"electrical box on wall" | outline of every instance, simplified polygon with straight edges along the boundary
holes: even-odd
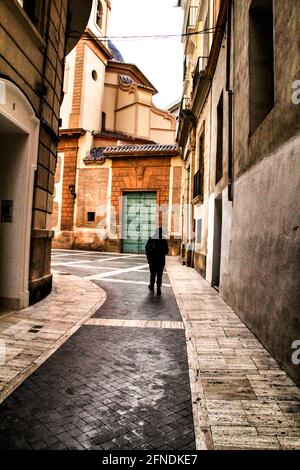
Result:
[[[12,223],[13,221],[13,201],[11,200],[2,200],[1,203],[1,222],[8,223]]]

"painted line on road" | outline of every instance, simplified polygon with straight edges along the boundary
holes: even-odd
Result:
[[[148,266],[148,264],[141,264],[143,265],[120,269],[115,271],[113,274],[113,275],[117,274],[121,274],[129,272],[133,272],[138,271]],[[83,277],[86,279],[100,280],[103,278],[111,276],[112,274],[111,272],[107,272],[109,273],[105,273],[87,276]]]
[[[56,252],[59,256],[60,252],[65,253],[69,253],[70,255],[73,253],[77,254],[81,253],[81,254],[102,255],[115,255],[124,258],[141,257],[145,257],[145,255],[143,254],[132,254],[112,252],[94,251],[82,250],[78,250],[58,249],[57,248],[52,250],[52,254],[55,256]]]
[[[91,318],[86,321],[84,325],[95,326],[116,326],[142,328],[149,328],[170,329],[184,329],[184,325],[183,322],[173,321],[163,321],[141,320],[131,320],[113,319]]]
[[[79,264],[82,264],[83,260],[77,261],[72,261],[62,262],[58,260],[59,261],[54,261],[51,263],[53,267],[54,266],[62,265],[67,266],[75,266]],[[88,263],[93,263],[93,261],[86,260],[83,262]]]
[[[83,264],[74,266],[77,270],[77,268],[91,269],[93,269],[98,270],[96,269],[104,270],[108,270],[115,271],[119,268],[115,267],[116,268],[111,267],[107,267],[91,265],[86,265]],[[54,267],[61,266],[63,267],[64,266],[68,267],[69,265],[62,263],[52,263],[53,268]]]
[[[103,278],[99,279],[95,277],[92,279],[93,278],[89,278],[90,280],[96,280],[108,282],[119,283],[131,284],[140,285],[147,285],[148,287],[149,282],[139,281],[128,280],[109,278]],[[163,282],[162,287],[166,287],[170,288],[171,286],[171,284],[164,283]],[[111,272],[110,274],[112,274]]]
[[[111,261],[118,260],[122,260],[125,258],[122,256],[117,256],[113,257],[99,258],[96,260],[89,260],[71,261],[66,261],[71,265],[72,263],[76,263],[87,262],[92,263],[96,261],[96,262]],[[56,260],[54,256],[51,257],[53,257],[53,261],[57,261]],[[63,256],[71,256],[69,255],[60,255]],[[83,257],[86,256],[90,256],[88,255],[82,255]],[[131,257],[130,258],[131,260]]]

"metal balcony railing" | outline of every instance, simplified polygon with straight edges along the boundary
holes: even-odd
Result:
[[[197,171],[197,172],[194,176],[194,183],[193,198],[195,198],[199,196],[203,196],[204,191],[203,184],[203,169],[201,169]]]
[[[182,111],[186,110],[190,110],[191,105],[190,102],[190,98],[188,97],[183,97],[181,101],[181,103],[179,115],[180,116]]]

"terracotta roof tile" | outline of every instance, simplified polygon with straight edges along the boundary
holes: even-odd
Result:
[[[122,154],[141,153],[145,155],[150,154],[158,152],[174,153],[178,152],[179,148],[177,144],[164,145],[158,144],[150,144],[146,145],[127,145],[117,146],[97,147],[91,150],[88,156],[84,159],[86,162],[93,161],[102,160],[106,155]]]
[[[155,141],[143,138],[136,137],[118,131],[102,130],[98,130],[93,132],[94,137],[99,137],[110,138],[123,141],[128,141],[127,144],[131,146],[131,142],[135,142],[139,144],[139,145],[152,144],[156,144],[156,142]]]

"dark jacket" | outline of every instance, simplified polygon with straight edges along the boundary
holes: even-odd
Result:
[[[163,238],[155,239],[157,238],[152,238],[150,237],[146,245],[145,249],[148,262],[150,265],[165,266],[165,257],[168,253],[169,249],[167,240]]]

